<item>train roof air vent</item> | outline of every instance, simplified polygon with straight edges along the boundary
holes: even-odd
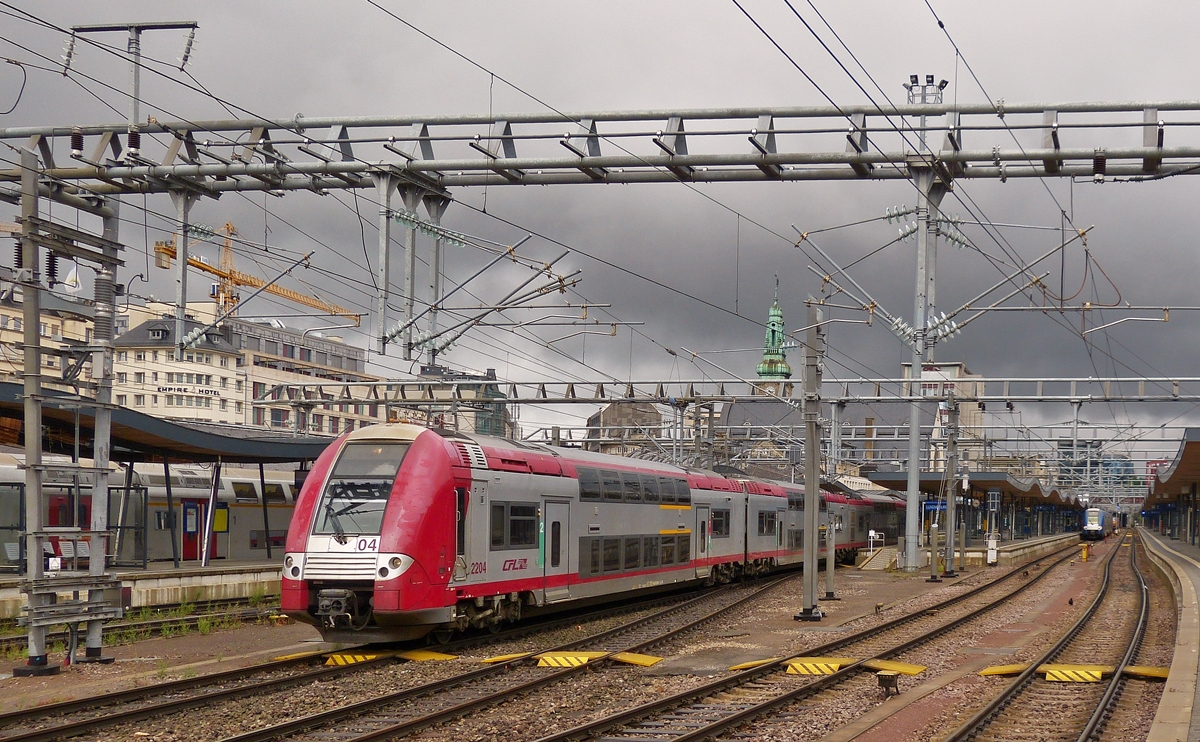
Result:
[[[458,451],[462,460],[472,468],[488,469],[487,459],[482,448],[476,443],[458,440],[453,440],[453,444]]]

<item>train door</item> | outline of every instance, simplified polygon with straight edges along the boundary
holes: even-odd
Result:
[[[569,561],[570,541],[569,536],[570,502],[544,502],[544,552],[543,556],[544,578],[544,591],[546,603],[569,598]]]
[[[456,552],[453,580],[459,581],[464,580],[485,581],[488,556],[487,539],[489,530],[487,516],[489,511],[487,503],[487,480],[472,480],[469,493],[456,488],[456,516],[458,520],[456,526]]]
[[[207,513],[207,501],[201,500],[185,500],[181,502],[183,528],[180,533],[181,541],[181,559],[185,561],[201,559],[200,546],[200,539],[205,528]],[[211,535],[209,548],[210,558],[217,558],[217,531],[220,524],[214,523],[214,531]]]
[[[696,560],[696,578],[708,578],[712,569],[709,562],[710,520],[710,508],[706,506],[697,506],[695,510],[696,523],[694,531],[697,535]]]

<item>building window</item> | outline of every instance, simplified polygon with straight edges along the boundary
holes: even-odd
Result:
[[[240,401],[236,401],[235,404],[235,412],[240,413],[242,413],[243,409],[243,403]]]
[[[348,433],[353,431],[354,427],[354,420],[349,418],[345,419],[345,425],[344,432]]]
[[[151,395],[151,406],[153,407],[157,407],[158,405],[158,396],[156,395]]]
[[[16,331],[22,331],[22,319],[13,317],[13,329]]]
[[[265,341],[263,349],[264,352],[273,355],[279,355],[279,343],[272,341]]]
[[[185,360],[188,362],[195,362],[195,354],[191,352],[185,353]]]
[[[265,425],[265,411],[262,407],[258,407],[253,410],[254,425]]]
[[[140,407],[145,406],[145,395],[139,395],[134,395],[134,405]]]
[[[221,401],[220,399],[220,410],[222,411],[226,411],[227,409],[227,400],[222,399]]]
[[[243,381],[241,380],[237,380],[236,383],[236,391],[241,392],[243,391]]]
[[[127,351],[119,351],[115,354],[116,356],[116,361],[121,362],[127,362]]]
[[[126,395],[117,395],[116,399],[116,403],[120,406],[125,406],[127,398]]]
[[[335,434],[339,432],[339,427],[340,421],[338,417],[331,416],[329,419],[329,431],[331,434]]]
[[[39,323],[39,334],[44,337],[48,336],[48,327],[47,323]]]
[[[143,363],[146,359],[146,353],[143,351],[137,351],[135,354],[135,360]]]
[[[228,377],[221,377],[221,385],[220,385],[222,389],[227,389],[228,387]]]
[[[145,384],[145,372],[136,372],[135,375],[135,383],[140,384]]]
[[[117,375],[117,382],[120,384],[127,384],[127,373],[123,372],[119,372]]]
[[[152,372],[151,377],[152,375],[152,382],[157,383],[158,381],[158,372]]]
[[[229,359],[227,356],[220,356],[220,366],[227,369]]]
[[[311,429],[315,432],[322,432],[324,429],[324,416],[319,414],[314,414],[312,417],[312,424]]]
[[[151,355],[152,357],[152,361],[154,362],[158,362],[159,360],[159,355],[157,351],[153,351]]]
[[[288,358],[296,358],[295,350],[295,346],[286,344],[285,343],[282,347],[283,352],[282,355]]]
[[[0,329],[8,329],[10,322],[10,317],[7,315],[0,315]]]
[[[288,423],[288,411],[285,409],[271,409],[271,425],[274,427],[286,427]]]

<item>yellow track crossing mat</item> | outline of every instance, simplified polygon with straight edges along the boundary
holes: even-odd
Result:
[[[1125,667],[1124,672],[1127,675],[1143,679],[1159,679],[1166,680],[1168,676],[1170,667],[1160,667],[1136,665],[1130,665]]]
[[[881,670],[894,671],[911,677],[926,671],[927,667],[903,662],[888,660],[868,660],[863,663],[864,666],[875,670]]]
[[[574,667],[586,664],[590,660],[606,656],[608,652],[588,652],[577,651],[573,652],[549,652],[536,655],[539,667]]]
[[[979,676],[1000,676],[1017,675],[1024,671],[1028,668],[1028,663],[1019,663],[1013,664],[1001,665],[985,668],[979,672]]]
[[[778,661],[783,658],[777,657],[773,657],[760,660],[756,660],[743,663],[729,667],[729,671],[734,672],[745,670]]]
[[[814,675],[829,675],[838,671],[842,666],[852,664],[857,660],[851,658],[839,657],[798,657],[787,660],[787,674]]]
[[[335,653],[328,656],[325,665],[328,666],[340,666],[356,664],[382,658],[395,656],[396,652],[365,652],[361,653]]]
[[[446,661],[456,659],[456,656],[425,649],[415,649],[402,652],[396,655],[399,658],[417,662],[430,661]]]
[[[480,660],[481,663],[490,664],[495,664],[531,656],[533,654],[529,652],[524,652],[522,653],[516,653],[506,654],[490,657]]]
[[[1099,682],[1103,676],[1114,672],[1115,668],[1111,666],[1087,665],[1045,664],[1038,667],[1037,672],[1045,674],[1045,680],[1053,682]]]

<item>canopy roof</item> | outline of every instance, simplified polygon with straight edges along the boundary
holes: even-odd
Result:
[[[1044,503],[1071,506],[1077,505],[1075,496],[1062,493],[1058,489],[1044,485],[1037,479],[1019,479],[1006,472],[970,472],[969,477],[970,486],[974,491],[989,490],[999,490],[1003,497],[1011,498],[1022,497],[1038,500]],[[903,471],[871,472],[866,475],[871,481],[897,491],[903,496],[907,489],[908,472]],[[928,472],[924,471],[920,473],[919,486],[921,492],[936,497],[944,490],[945,472]]]
[[[235,463],[283,463],[315,460],[334,439],[327,436],[307,435],[236,425],[169,421],[122,407],[112,410],[112,438],[111,459],[117,462],[159,460],[165,456],[176,462],[202,462],[219,460]],[[44,450],[59,453],[72,453],[76,410],[79,414],[81,457],[91,458],[94,429],[94,409],[80,404],[72,395],[48,389],[43,391]],[[0,444],[22,445],[24,438],[24,398],[22,385],[11,382],[0,382]]]

